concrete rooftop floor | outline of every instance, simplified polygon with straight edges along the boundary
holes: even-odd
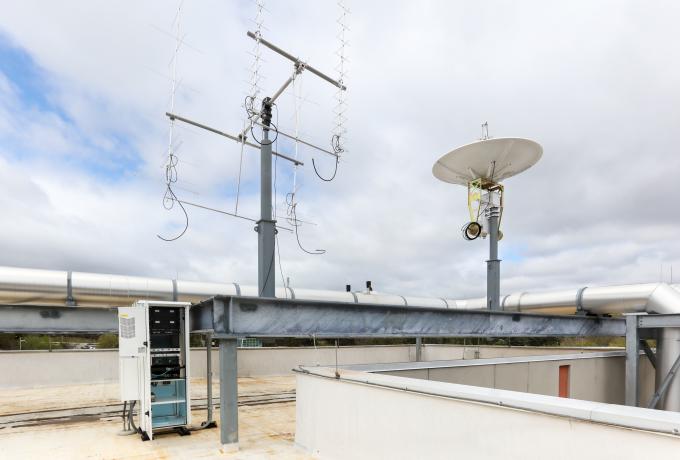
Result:
[[[219,440],[219,428],[191,432],[191,436],[182,437],[174,433],[161,434],[150,442],[142,442],[138,435],[120,436],[122,425],[119,413],[118,384],[98,384],[35,388],[0,389],[0,458],[25,459],[45,458],[56,459],[120,459],[124,458],[145,459],[225,458],[246,459],[273,457],[287,459],[313,458],[294,444],[295,420],[295,376],[279,376],[274,377],[239,378],[239,417],[240,449],[236,452],[224,452]],[[192,402],[196,407],[192,412],[192,425],[197,426],[208,416],[205,407],[206,381],[194,380],[192,384]],[[218,387],[215,383],[213,394],[218,397]],[[215,417],[219,425],[219,410],[215,410]]]

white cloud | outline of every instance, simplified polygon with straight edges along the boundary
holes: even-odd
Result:
[[[479,124],[488,119],[493,136],[526,136],[541,141],[546,151],[540,163],[521,177],[509,180],[501,254],[504,291],[656,280],[660,265],[679,260],[677,190],[673,183],[680,165],[674,133],[680,120],[679,65],[671,56],[680,34],[674,25],[680,15],[677,4],[660,2],[574,2],[556,5],[538,1],[469,3],[468,2],[353,2],[350,22],[350,148],[334,183],[321,183],[311,168],[312,156],[329,172],[333,163],[306,149],[301,149],[305,167],[300,170],[299,216],[319,224],[300,228],[304,246],[328,250],[322,257],[301,253],[292,234],[279,233],[283,268],[295,286],[341,289],[347,282],[358,288],[369,278],[380,291],[455,297],[479,296],[485,291],[485,242],[464,242],[458,233],[467,216],[464,190],[435,181],[430,168],[438,156],[479,136]],[[5,191],[1,199],[4,216],[0,236],[5,248],[0,264],[256,283],[256,236],[250,223],[190,208],[190,232],[173,244],[162,243],[154,234],[169,235],[183,227],[181,212],[161,209],[165,144],[172,40],[154,28],[169,29],[176,7],[166,2],[61,2],[57,4],[25,1],[3,9],[0,31],[41,66],[49,98],[69,119],[23,104],[10,83],[0,78],[0,172]],[[255,11],[250,2],[186,2],[183,15],[189,47],[181,51],[179,73],[182,80],[176,107],[177,112],[234,133],[241,125],[252,43],[245,35]],[[179,127],[181,140],[178,190],[186,199],[232,210],[239,160],[239,146],[193,128]],[[335,3],[305,1],[268,4],[265,37],[330,72],[335,66]],[[306,74],[302,79],[303,94],[314,102],[303,105],[301,133],[307,138],[326,146],[330,135],[333,88]],[[241,211],[254,218],[258,212],[258,153],[246,150]],[[263,89],[272,93],[289,74],[290,65],[265,49]],[[279,103],[280,128],[293,131],[291,98],[286,95]],[[292,170],[287,162],[279,161],[279,215]],[[81,165],[90,161],[107,169],[121,164],[129,169],[114,180]]]

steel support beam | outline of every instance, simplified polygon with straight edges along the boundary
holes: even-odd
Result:
[[[191,307],[192,332],[214,332],[223,336],[296,337],[395,337],[516,337],[547,336],[624,336],[626,332],[624,320],[583,316],[566,316],[503,312],[475,311],[429,308],[413,308],[402,305],[379,305],[232,296],[219,296]],[[0,305],[0,333],[118,333],[117,308],[11,305]]]
[[[0,305],[0,332],[5,333],[85,333],[89,334],[110,332],[117,333],[118,329],[117,308],[104,308],[69,306],[11,305]]]
[[[680,368],[680,354],[676,359],[673,365],[668,373],[664,378],[659,387],[659,388],[652,397],[647,407],[651,409],[655,409],[659,401],[664,395],[668,389],[670,385],[673,378]]]
[[[639,373],[639,350],[640,340],[638,334],[638,326],[637,315],[627,315],[625,319],[626,323],[626,351],[625,374],[625,404],[629,406],[637,407],[638,403]]]
[[[348,303],[234,296],[218,296],[193,306],[191,323],[194,330],[215,330],[215,337],[323,337],[328,338],[357,337],[561,337],[584,336],[626,336],[625,321],[621,319],[580,316],[567,316],[520,313],[428,308],[412,308],[401,305],[352,304]]]
[[[656,356],[654,352],[649,345],[646,340],[642,339],[640,341],[640,345],[645,354],[652,365],[656,370],[657,364],[657,360]]]
[[[649,315],[637,315],[638,323],[638,328],[659,328],[680,327],[680,314],[651,314]]]
[[[237,338],[219,339],[220,382],[220,437],[222,445],[227,445],[231,448],[238,448],[238,397],[237,374]]]
[[[417,362],[422,361],[422,337],[416,337],[415,354],[415,359]]]
[[[213,402],[212,385],[213,381],[212,364],[212,333],[208,332],[205,336],[206,342],[206,366],[207,388],[207,420],[206,424],[214,423],[213,409]]]

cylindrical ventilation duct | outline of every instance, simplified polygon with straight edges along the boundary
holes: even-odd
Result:
[[[210,283],[153,278],[75,272],[70,274],[70,293],[69,288],[69,272],[6,267],[0,267],[0,304],[71,305],[69,297],[78,305],[124,306],[141,299],[190,301],[195,302],[217,295],[233,295],[256,296],[259,290],[254,286],[242,286],[235,283]],[[639,312],[656,313],[680,313],[680,286],[661,283],[600,287],[585,287],[560,291],[509,294],[501,298],[502,310],[553,313],[573,313],[579,310],[595,314],[615,314]],[[278,288],[275,295],[280,298],[406,306],[455,309],[485,309],[486,298],[461,300],[376,293],[372,288],[372,284],[367,281],[367,291],[363,293],[304,289]],[[665,377],[680,353],[680,329],[663,329],[658,342],[659,364],[657,368],[657,382]],[[680,379],[676,376],[662,402],[664,409],[680,411]]]

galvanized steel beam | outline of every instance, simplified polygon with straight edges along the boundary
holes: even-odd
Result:
[[[664,395],[668,389],[672,380],[680,368],[680,356],[678,356],[675,361],[670,370],[663,380],[659,386],[659,388],[652,397],[647,406],[647,408],[652,409],[656,408],[657,404]]]
[[[625,405],[636,407],[638,405],[639,371],[639,362],[640,340],[638,334],[638,324],[636,315],[627,315],[625,320],[626,322],[626,343],[625,382]]]
[[[237,338],[219,339],[220,384],[220,432],[221,444],[226,445],[237,446],[238,440],[238,396],[237,373]]]
[[[574,336],[624,336],[626,332],[624,320],[598,317],[543,315],[538,314],[407,307],[400,305],[384,305],[229,296],[219,296],[193,306],[191,310],[193,332],[212,331],[223,336],[281,337],[420,337],[521,337]],[[0,332],[19,333],[85,333],[118,332],[116,308],[19,305],[0,305]]]
[[[217,337],[249,336],[254,337],[327,337],[331,338],[352,337],[556,337],[579,336],[626,336],[625,320],[619,319],[582,316],[563,316],[538,314],[407,307],[400,305],[353,304],[348,303],[233,296],[217,296],[192,307],[192,325],[195,330],[213,330]]]
[[[642,339],[640,341],[640,346],[644,352],[650,362],[655,369],[656,369],[657,365],[657,360],[656,356],[654,352],[651,348],[646,340]]]
[[[638,323],[638,328],[659,328],[676,327],[680,327],[680,314],[652,314],[648,315],[637,315]]]

